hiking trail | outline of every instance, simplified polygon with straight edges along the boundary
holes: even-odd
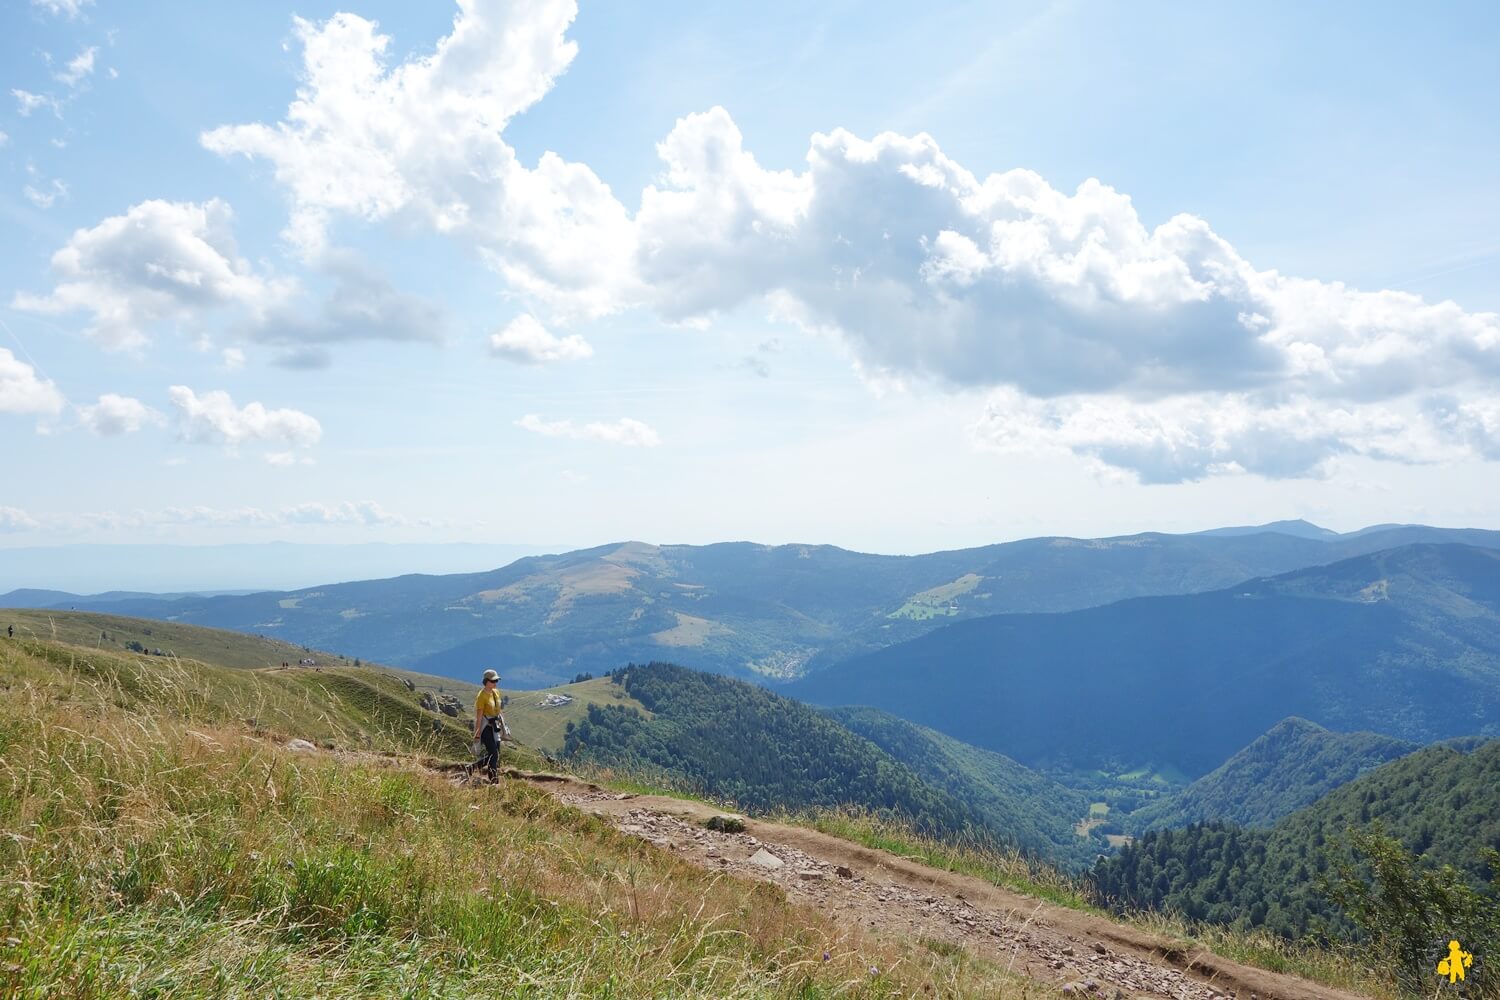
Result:
[[[845,926],[876,934],[928,939],[962,947],[1012,971],[1072,995],[1121,1000],[1138,997],[1177,1000],[1357,1000],[1362,995],[1249,966],[1105,918],[1042,901],[971,876],[953,873],[806,828],[738,816],[746,828],[737,834],[707,829],[704,822],[727,813],[708,804],[653,795],[613,792],[569,776],[504,769],[507,780],[524,780],[548,791],[563,802],[610,821],[621,832],[642,839],[701,868],[778,885],[791,901],[819,910]]]

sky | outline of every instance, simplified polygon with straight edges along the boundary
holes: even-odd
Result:
[[[1491,4],[853,3],[583,3],[549,0],[215,4],[143,0],[9,0],[0,24],[0,548],[78,543],[441,542],[584,546],[619,540],[818,542],[877,552],[921,552],[1044,534],[1092,536],[1305,518],[1339,530],[1394,521],[1500,528],[1500,112],[1500,9]]]

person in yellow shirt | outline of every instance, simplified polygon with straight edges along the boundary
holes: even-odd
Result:
[[[499,675],[494,669],[488,669],[483,673],[482,686],[475,703],[475,739],[481,743],[483,749],[479,758],[470,768],[470,773],[482,764],[492,784],[498,781],[499,747],[503,730],[501,715],[502,700],[498,687]]]

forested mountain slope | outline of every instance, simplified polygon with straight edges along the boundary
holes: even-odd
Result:
[[[1172,765],[1194,778],[1210,771],[1281,719],[1296,715],[1335,730],[1368,730],[1420,743],[1464,734],[1500,734],[1500,552],[1459,545],[1414,545],[1204,594],[1139,599],[1063,614],[1004,615],[963,622],[834,667],[788,687],[788,693],[820,705],[860,704],[878,707],[1032,766],[1117,767],[1122,761]]]
[[[1317,890],[1317,877],[1329,869],[1329,849],[1335,857],[1348,856],[1342,842],[1348,831],[1377,823],[1430,865],[1449,864],[1462,871],[1476,887],[1488,879],[1480,850],[1500,846],[1500,740],[1492,740],[1467,753],[1445,746],[1430,746],[1382,765],[1266,829],[1247,829],[1221,822],[1149,833],[1096,866],[1094,877],[1098,891],[1125,908],[1171,909],[1195,920],[1264,927],[1297,938],[1335,912]]]
[[[1074,826],[1089,813],[1089,797],[1062,785],[1002,755],[974,747],[882,711],[868,708],[835,708],[826,713],[849,730],[872,741],[892,757],[912,768],[920,777],[978,811],[988,826],[1013,844],[1034,855],[1071,869],[1088,866],[1107,845],[1104,840],[1078,835]]]
[[[1337,733],[1295,716],[1284,720],[1211,772],[1177,792],[1140,808],[1126,817],[1125,824],[1132,832],[1183,826],[1210,820],[1224,820],[1243,826],[1268,826],[1375,767],[1420,748],[1418,744],[1368,732]]]
[[[569,760],[621,767],[638,774],[657,774],[682,786],[734,802],[754,812],[848,806],[909,818],[921,829],[945,836],[982,825],[980,814],[945,791],[935,788],[870,742],[809,707],[749,684],[664,663],[625,667],[613,676],[651,715],[625,706],[591,704],[583,721],[568,730],[563,753]]]

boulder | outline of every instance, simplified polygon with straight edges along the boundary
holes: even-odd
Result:
[[[430,711],[437,711],[437,703],[434,697],[430,691],[424,691],[420,700],[420,706],[424,709]]]
[[[314,744],[304,739],[296,738],[291,740],[286,744],[286,748],[290,751],[302,753],[311,752],[316,752],[317,748]]]
[[[408,691],[415,692],[415,686],[414,682],[409,679],[403,679],[403,683],[404,683]]]
[[[767,870],[776,870],[782,868],[786,863],[763,847],[748,859],[750,863]]]

